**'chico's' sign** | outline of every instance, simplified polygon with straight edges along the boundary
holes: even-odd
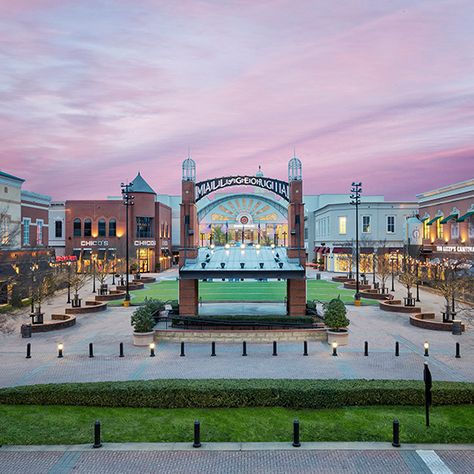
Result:
[[[230,177],[216,178],[196,183],[196,201],[213,192],[226,187],[247,185],[259,187],[273,192],[289,202],[289,183],[283,181],[271,178],[252,176],[232,176]]]
[[[91,241],[81,241],[81,247],[90,247],[99,246],[104,247],[109,245],[109,241],[105,240],[101,240],[95,241],[89,240]]]
[[[156,246],[156,241],[154,240],[135,240],[134,242],[134,246],[139,246],[152,247]]]

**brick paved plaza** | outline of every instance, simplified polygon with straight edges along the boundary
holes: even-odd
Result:
[[[222,473],[272,473],[276,474],[303,473],[321,473],[334,474],[355,473],[368,474],[375,473],[412,474],[464,474],[472,471],[474,452],[466,446],[448,448],[439,446],[427,447],[407,446],[397,450],[384,443],[367,445],[362,443],[309,443],[299,448],[291,448],[289,444],[279,443],[239,443],[203,445],[202,449],[194,450],[185,444],[165,445],[158,446],[150,444],[110,445],[97,450],[85,446],[61,447],[51,446],[26,448],[18,447],[0,448],[0,463],[3,474],[15,474],[20,471],[26,474],[52,473],[85,473],[116,474],[134,472],[157,472],[165,474],[192,472],[197,474]]]

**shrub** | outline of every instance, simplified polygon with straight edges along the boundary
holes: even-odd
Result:
[[[139,381],[33,385],[0,389],[0,404],[68,405],[87,406],[177,408],[278,407],[302,409],[331,408],[350,406],[395,405],[409,405],[422,406],[424,402],[424,385],[422,381],[378,380],[299,380],[277,379],[239,379],[197,380],[168,379]],[[434,405],[474,404],[474,383],[454,382],[434,382],[432,392]]]
[[[151,332],[155,324],[155,321],[149,307],[145,306],[139,306],[134,312],[131,317],[131,324],[133,327],[135,332],[140,333]]]
[[[333,299],[326,305],[325,309],[324,322],[330,329],[339,330],[347,327],[350,323],[349,319],[346,316],[346,308],[340,297]]]

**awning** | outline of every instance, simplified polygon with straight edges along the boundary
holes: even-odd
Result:
[[[418,219],[422,222],[423,222],[429,219],[429,216],[423,216],[425,217],[421,217]]]
[[[437,216],[432,219],[428,222],[427,221],[427,225],[431,225],[444,216],[441,215],[439,216]]]
[[[323,252],[321,253],[326,254],[330,253],[331,249],[328,247],[323,247]]]
[[[465,214],[457,219],[459,223],[460,222],[463,222],[468,219],[472,216],[474,215],[474,210],[470,211],[469,211]]]
[[[321,251],[321,247],[315,247],[314,250],[315,253],[319,253]]]
[[[360,247],[359,253],[364,254],[372,254],[374,252],[374,248],[372,247]]]
[[[420,250],[421,253],[432,253],[433,251],[433,249],[431,248],[422,247]]]
[[[352,254],[352,247],[335,247],[332,249],[332,253],[339,254]]]
[[[458,215],[458,213],[454,213],[456,214],[451,214],[445,218],[440,221],[441,224],[445,224],[449,222],[452,219],[457,219]]]

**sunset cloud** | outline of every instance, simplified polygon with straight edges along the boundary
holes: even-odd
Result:
[[[54,199],[89,197],[98,198],[118,193],[120,181],[132,179],[139,169],[159,193],[179,193],[181,165],[189,146],[197,165],[198,180],[231,173],[253,174],[261,164],[266,175],[283,178],[294,147],[302,160],[306,193],[345,192],[354,178],[364,182],[364,193],[384,194],[390,199],[414,199],[415,193],[472,177],[474,158],[474,3],[468,0],[450,1],[285,1],[281,0],[220,2],[199,0],[179,2],[159,1],[12,1],[0,0],[0,56],[2,67],[0,78],[0,169],[27,178],[26,188],[52,195]]]

